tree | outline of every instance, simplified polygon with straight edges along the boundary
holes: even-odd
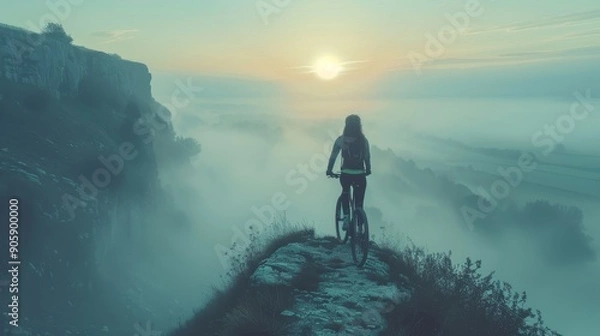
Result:
[[[201,146],[198,141],[192,138],[185,138],[181,136],[177,136],[174,140],[174,149],[176,153],[182,157],[187,158],[192,157],[198,155],[201,151]]]
[[[53,23],[51,22],[46,25],[42,31],[42,35],[56,40],[65,42],[70,43],[74,40],[72,37],[66,33],[62,25],[58,23]]]

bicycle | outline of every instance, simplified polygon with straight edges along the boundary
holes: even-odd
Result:
[[[348,196],[349,202],[349,215],[348,226],[343,234],[343,239],[341,234],[344,216],[342,202],[343,202],[342,195],[339,196],[336,204],[335,217],[336,232],[338,240],[341,244],[345,244],[350,237],[350,244],[353,260],[358,267],[362,267],[365,263],[367,259],[370,242],[369,241],[369,235],[368,220],[366,214],[362,208],[356,208],[353,193],[356,184],[351,184],[351,191]],[[332,174],[330,178],[339,178],[341,174]]]

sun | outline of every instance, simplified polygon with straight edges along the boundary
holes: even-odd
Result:
[[[320,78],[324,80],[331,80],[337,77],[343,71],[343,67],[341,63],[335,59],[330,57],[322,57],[314,64],[313,68],[313,72]]]
[[[302,69],[302,73],[313,74],[320,79],[328,81],[337,78],[343,73],[358,69],[357,64],[368,62],[368,60],[359,60],[343,61],[331,55],[323,55],[318,58],[310,65],[304,65],[292,67],[292,69]]]

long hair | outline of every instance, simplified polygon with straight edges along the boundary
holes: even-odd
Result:
[[[352,114],[346,117],[345,122],[345,126],[343,132],[344,136],[357,138],[363,140],[365,137],[362,131],[361,119],[358,115]]]

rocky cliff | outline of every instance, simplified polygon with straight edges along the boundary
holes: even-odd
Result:
[[[23,262],[20,270],[19,333],[35,335],[107,335],[131,334],[133,321],[149,319],[148,313],[127,299],[127,287],[134,283],[139,291],[145,286],[139,282],[125,281],[130,275],[127,270],[141,258],[136,246],[156,243],[158,233],[168,229],[167,215],[183,220],[160,185],[157,147],[166,146],[163,152],[172,153],[175,135],[164,113],[158,114],[156,109],[163,108],[151,96],[149,71],[145,65],[72,45],[67,42],[0,25],[0,193],[2,204],[7,204],[11,198],[19,203],[19,258]],[[6,323],[0,330],[1,335],[11,335],[17,329],[5,329]],[[0,249],[8,252],[7,240],[2,238]],[[164,156],[164,161],[179,162],[172,156]],[[2,253],[0,260],[6,265],[7,253]]]
[[[337,335],[341,334],[356,335],[377,335],[387,328],[387,322],[383,314],[389,313],[396,305],[409,300],[412,291],[407,287],[399,286],[393,282],[390,267],[380,257],[379,250],[375,251],[363,269],[354,266],[348,245],[339,245],[332,239],[312,239],[302,243],[293,243],[279,249],[261,264],[250,278],[252,288],[290,286],[295,286],[295,302],[279,314],[294,319],[293,328],[287,333],[298,335]]]
[[[132,95],[142,99],[151,99],[150,84],[151,76],[146,65],[140,63],[124,60],[119,57],[73,45],[67,42],[51,38],[44,35],[0,24],[0,77],[15,82],[35,85],[56,94],[73,96],[77,94],[82,81],[87,78],[101,80],[113,88],[127,95]]]

